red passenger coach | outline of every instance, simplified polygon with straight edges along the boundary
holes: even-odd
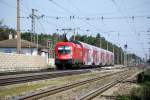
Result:
[[[75,66],[84,65],[96,65],[100,66],[111,65],[115,64],[113,63],[114,61],[114,54],[112,52],[96,47],[82,42],[76,41],[72,42],[58,42],[55,47],[55,54],[56,56],[55,61],[55,65],[56,65],[58,69],[71,68],[74,64]]]

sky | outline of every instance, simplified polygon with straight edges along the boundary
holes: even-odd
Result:
[[[134,53],[143,58],[149,55],[148,48],[150,47],[147,42],[150,42],[150,0],[20,0],[21,26],[21,31],[23,32],[27,31],[31,31],[31,18],[29,18],[32,9],[38,10],[34,13],[40,17],[36,19],[35,24],[35,32],[39,34],[42,33],[51,34],[56,32],[60,34],[64,34],[63,33],[62,29],[75,29],[76,33],[83,35],[94,36],[99,33],[109,41],[123,48],[126,43],[128,45],[127,52],[130,53]],[[0,20],[9,27],[16,29],[16,0],[0,0]],[[73,36],[73,31],[66,31],[68,39],[72,34]],[[44,15],[44,17],[40,16]],[[70,18],[71,15],[71,20]]]

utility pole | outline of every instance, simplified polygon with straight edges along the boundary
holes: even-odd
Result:
[[[148,41],[149,49],[148,47],[149,51],[148,50],[149,53],[148,59],[150,59],[150,37],[149,39],[149,43]],[[149,33],[148,35],[150,35]],[[149,32],[149,31],[148,30],[148,32]]]
[[[34,13],[38,11],[39,10],[33,9],[32,10],[32,14],[30,15],[31,21],[31,32],[32,30],[31,37],[31,42],[34,41],[35,44],[36,42],[37,46],[37,50],[38,48],[38,34],[36,34],[35,32],[35,26],[36,22],[35,24],[37,18],[38,19],[45,17],[43,16],[45,15],[38,16]],[[36,35],[36,39],[35,37],[35,33]],[[33,37],[33,40],[32,39]]]
[[[107,52],[108,50],[108,40],[107,42]]]
[[[74,42],[75,40],[75,27],[74,29]]]
[[[115,56],[115,52],[114,45],[113,43],[113,56],[114,54],[113,60],[113,64],[115,64],[114,60]]]
[[[147,33],[148,37],[148,41],[149,39],[148,44],[148,61],[150,58],[150,36],[149,31],[150,33],[150,27],[147,31],[148,35]]]
[[[117,52],[118,50],[117,55],[117,59],[118,57],[117,62],[119,64],[120,64],[120,60],[119,62],[120,57],[119,48],[118,48]],[[120,47],[119,38],[120,34],[118,32],[118,44]]]
[[[121,66],[122,64],[122,50],[121,52]]]
[[[16,24],[17,28],[17,53],[19,53],[20,55],[21,51],[21,42],[20,29],[20,0],[17,0],[17,24],[16,22],[17,26]]]
[[[76,34],[78,34],[78,30],[81,28],[78,27],[73,29],[74,35],[74,42],[75,40]]]
[[[119,47],[117,50],[117,64],[119,64]]]
[[[127,55],[126,57],[127,53],[126,55],[126,49],[124,49],[124,64],[126,67],[127,63]]]
[[[113,54],[115,52],[114,47],[114,43],[113,46]]]
[[[35,17],[36,19],[35,11],[38,11],[36,9],[32,9],[32,14],[30,15],[31,21],[31,29],[32,33],[31,34],[31,43],[33,41],[35,44]],[[32,41],[32,39],[33,39],[33,40]]]
[[[128,66],[127,65],[127,44],[125,44],[124,47],[124,65]]]
[[[100,48],[102,48],[102,44],[101,37],[99,38],[100,40]]]
[[[107,52],[108,50],[108,39],[107,41]],[[110,34],[108,32],[108,38]]]

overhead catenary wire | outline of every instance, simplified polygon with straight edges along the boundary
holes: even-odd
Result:
[[[62,19],[66,19],[71,20],[69,19],[73,20],[75,19],[82,20],[92,20],[90,21],[99,20],[104,20],[102,21],[107,20],[116,19],[120,20],[118,19],[131,19],[132,20],[137,18],[141,18],[150,19],[150,15],[144,16],[140,15],[142,16],[138,15],[140,16],[130,16],[124,17],[120,16],[108,17],[103,16],[93,17],[77,16],[45,16],[46,18],[57,19],[57,20]]]
[[[85,21],[84,21],[85,19],[83,20],[86,24],[88,24],[89,26],[91,26],[97,30],[98,29],[99,30],[98,28],[95,28],[95,25],[92,25]],[[124,16],[123,17],[119,17],[120,19],[124,18],[124,19],[127,18],[126,16],[125,17]],[[86,18],[86,20],[88,20],[88,21],[92,19],[93,20],[92,18]],[[76,18],[78,18],[75,16],[75,14],[73,15],[74,16],[72,20]],[[142,18],[143,16],[135,16],[140,18],[141,17]],[[79,19],[83,19],[83,17],[82,18],[78,17]],[[132,19],[133,16],[130,17]],[[60,5],[59,6],[61,9],[62,7],[60,7]],[[59,17],[56,18],[59,19]],[[149,17],[146,17],[146,18],[149,18]],[[68,10],[66,12],[68,12]],[[70,9],[69,12],[70,12]],[[72,15],[72,12],[71,12]],[[100,19],[101,17],[99,19]],[[57,5],[58,6],[58,5]],[[64,7],[63,8],[64,8]],[[145,17],[145,16],[144,17]],[[64,17],[63,17],[64,18]],[[95,19],[94,20],[95,20]],[[100,31],[99,31],[100,32]]]
[[[6,2],[7,1],[0,0],[0,3],[12,8],[16,9],[16,6],[14,6]]]
[[[134,34],[135,34],[137,41],[138,39],[138,37],[136,33],[137,33],[136,30],[134,22],[134,18],[135,19],[133,15],[132,19],[133,23],[133,26],[130,24],[129,19],[125,19],[128,24],[130,29],[133,30],[134,30]],[[111,0],[115,6],[124,18],[125,17],[127,16],[124,16],[124,15],[121,10],[118,6],[116,2],[116,0]],[[129,14],[127,10],[125,6],[125,10],[127,11],[124,12],[128,13],[127,15],[129,16]],[[148,16],[147,18],[149,18]],[[143,17],[143,16],[142,15],[142,17]]]
[[[54,4],[67,12],[72,13],[70,14],[74,15],[74,13],[67,9],[62,6],[53,0],[48,0]]]
[[[137,43],[138,41],[141,46],[144,53],[144,49],[142,48],[144,48],[141,42],[139,42],[143,40],[140,39],[140,32],[138,35],[137,32],[135,23],[135,19],[133,15],[132,20],[133,24],[133,28],[135,32],[133,33],[136,35]],[[124,0],[122,0],[122,1],[124,5],[123,5],[127,14],[129,15],[129,12],[126,6],[126,2],[125,4]],[[133,12],[132,11],[132,13],[133,13]]]
[[[43,25],[43,22],[42,24],[40,20],[37,20],[40,26],[40,27],[44,33],[46,33],[45,29]]]
[[[26,10],[26,11],[23,9],[27,14],[29,11],[30,13],[30,11],[29,7],[26,7],[23,2],[19,3],[21,4],[22,8],[25,8]]]
[[[8,2],[5,1],[7,0],[3,1],[5,0],[0,0],[0,4],[2,4],[6,6],[11,8],[16,9],[16,6],[13,5],[8,3]],[[27,14],[28,12],[24,10],[21,9],[21,12]],[[21,0],[20,3],[21,5]],[[21,18],[22,18],[22,17],[21,16]]]
[[[71,11],[65,8],[56,2],[52,1],[54,0],[48,0],[50,1],[57,6],[62,9],[71,14],[73,15],[69,17],[71,18],[72,17],[73,19],[74,17],[76,14],[75,14]],[[100,30],[93,25],[83,20],[83,22],[90,26],[95,27],[93,28]]]
[[[66,0],[71,3],[70,4],[74,9],[75,7],[76,11],[82,14],[84,13],[84,14],[86,13],[82,11],[71,1],[73,0]]]

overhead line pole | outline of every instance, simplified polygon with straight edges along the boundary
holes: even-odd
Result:
[[[108,47],[109,43],[108,45],[108,39],[107,42],[107,50],[108,52]],[[108,36],[109,38],[109,33]]]
[[[75,27],[74,29],[74,42],[75,40]]]
[[[100,48],[102,48],[102,44],[101,37],[99,38],[100,40]]]
[[[32,14],[30,15],[31,21],[31,32],[32,30],[31,37],[31,43],[32,41],[32,37],[35,44],[37,44],[37,50],[38,48],[38,34],[36,34],[35,29],[36,19],[39,19],[44,17],[44,15],[39,16],[35,14],[35,10],[37,12],[39,10],[33,9],[32,10]]]
[[[35,11],[38,11],[36,9],[32,9],[32,13],[30,17],[31,17],[31,32],[32,30],[31,37],[31,43],[33,41],[35,43],[35,19],[36,15],[35,17]],[[33,37],[33,40],[32,39]]]
[[[148,46],[149,46],[148,49],[148,59],[150,59],[150,38],[147,39],[149,39]],[[150,29],[148,29],[147,33],[148,31],[148,38],[150,36],[149,31],[150,33]]]
[[[21,35],[20,30],[20,0],[17,0],[17,24],[16,22],[17,26],[16,24],[17,30],[17,53],[20,54],[21,52],[21,37],[20,33]]]
[[[122,64],[122,50],[121,52],[121,66]]]
[[[107,42],[107,52],[108,50],[108,40]]]
[[[113,54],[114,52],[114,43],[113,45]]]
[[[118,46],[118,48],[117,52],[118,50],[117,55],[117,63],[120,64],[120,51]],[[119,38],[120,34],[118,32],[118,44],[120,47]]]

